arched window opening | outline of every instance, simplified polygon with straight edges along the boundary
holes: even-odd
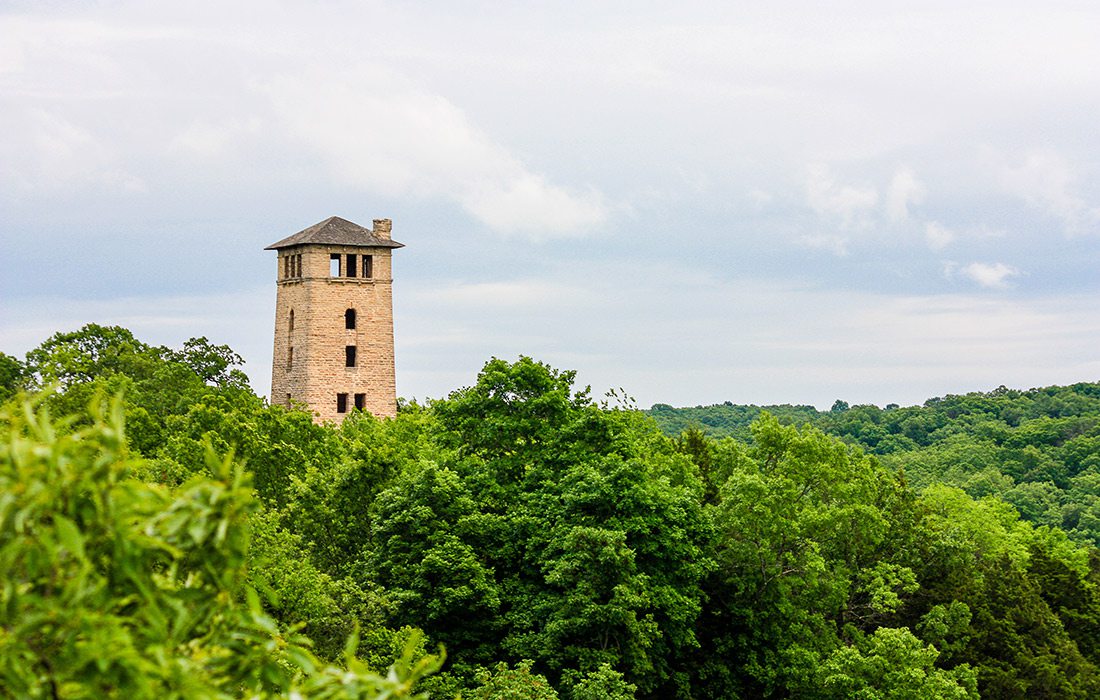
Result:
[[[346,310],[345,315],[345,329],[356,329],[356,310],[352,308]]]
[[[294,311],[292,308],[289,312],[288,321],[288,331],[294,331],[295,319]]]

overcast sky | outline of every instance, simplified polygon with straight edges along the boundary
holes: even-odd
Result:
[[[527,355],[577,373],[597,394],[620,386],[641,405],[734,403],[914,403],[948,393],[1100,380],[1100,6],[1093,2],[512,3],[479,2],[140,2],[1,2],[0,11],[0,350],[20,356],[53,333],[93,322],[125,325],[148,343],[175,345],[202,335],[240,351],[256,390],[269,391],[276,266],[265,246],[334,214],[361,223],[392,217],[394,238],[406,244],[394,262],[398,393],[423,400],[470,384],[487,358]]]

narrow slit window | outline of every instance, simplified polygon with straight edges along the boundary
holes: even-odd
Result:
[[[287,357],[287,371],[292,370],[293,366],[294,354],[294,348],[289,346]]]
[[[283,256],[283,279],[287,278],[291,276],[290,270],[291,266],[291,256]]]
[[[345,276],[353,278],[357,276],[357,268],[356,264],[357,260],[357,256],[353,254],[346,254],[346,272]]]
[[[371,278],[373,275],[373,255],[362,255],[362,278]]]
[[[285,404],[287,408],[291,408],[292,404],[292,398],[290,393],[286,393],[286,400]]]
[[[346,367],[356,367],[356,346],[350,345],[345,347],[346,353]]]
[[[363,410],[365,406],[365,393],[355,393],[354,396],[354,405],[357,410]]]
[[[292,308],[289,312],[288,321],[288,330],[293,331],[295,327],[295,316],[294,311]]]
[[[302,276],[302,254],[296,254],[293,258],[294,275],[292,276],[299,278]]]
[[[347,309],[345,313],[345,329],[356,329],[356,309]]]
[[[340,277],[340,271],[341,255],[334,253],[330,255],[330,277]]]
[[[337,401],[337,413],[347,413],[347,405],[348,393],[339,393],[336,395]]]

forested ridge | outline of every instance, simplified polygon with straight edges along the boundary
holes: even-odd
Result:
[[[839,399],[829,411],[817,411],[814,407],[785,405],[764,407],[729,403],[680,409],[659,403],[647,411],[669,436],[750,439],[752,424],[765,410],[785,425],[811,425],[875,456],[890,471],[903,470],[910,485],[919,490],[936,483],[958,487],[977,499],[992,495],[1013,505],[1026,520],[1038,525],[1058,526],[1080,542],[1100,546],[1100,383],[1082,383],[1014,391],[1003,386],[987,393],[979,392],[928,399],[922,406],[851,406]]]
[[[0,354],[0,624],[0,696],[85,697],[564,698],[1100,698],[1100,449],[1100,387],[1093,384],[948,397],[910,408],[836,405],[829,413],[806,407],[654,407],[648,415],[615,396],[595,399],[566,372],[527,358],[489,361],[471,385],[427,404],[405,403],[390,421],[354,413],[340,426],[314,425],[307,412],[268,405],[249,388],[233,350],[198,337],[177,350],[147,345],[122,328],[91,325],[51,337],[21,360]]]

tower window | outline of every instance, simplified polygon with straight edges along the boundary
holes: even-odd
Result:
[[[371,278],[373,274],[373,255],[362,255],[362,278]]]
[[[288,317],[288,330],[293,332],[295,323],[294,318],[294,309],[290,309]]]
[[[292,407],[292,398],[291,393],[287,393],[286,396],[286,400],[285,405],[288,409]]]
[[[302,276],[302,254],[295,254],[289,255],[283,257],[283,278],[297,278]]]
[[[286,366],[288,371],[292,369],[293,367],[294,351],[293,347],[289,347],[287,357],[287,364]]]
[[[340,269],[341,255],[334,253],[330,255],[330,277],[340,277]]]
[[[346,254],[346,272],[345,276],[353,278],[357,276],[357,267],[356,269],[357,256],[353,254]]]
[[[347,413],[347,405],[348,393],[338,393],[336,397],[337,399],[337,408],[336,406],[337,413]]]
[[[356,309],[347,309],[345,313],[345,329],[356,329]]]
[[[356,346],[350,345],[345,347],[346,355],[346,367],[356,367]]]
[[[354,402],[355,408],[359,410],[363,410],[365,406],[365,393],[355,393],[354,396]]]

